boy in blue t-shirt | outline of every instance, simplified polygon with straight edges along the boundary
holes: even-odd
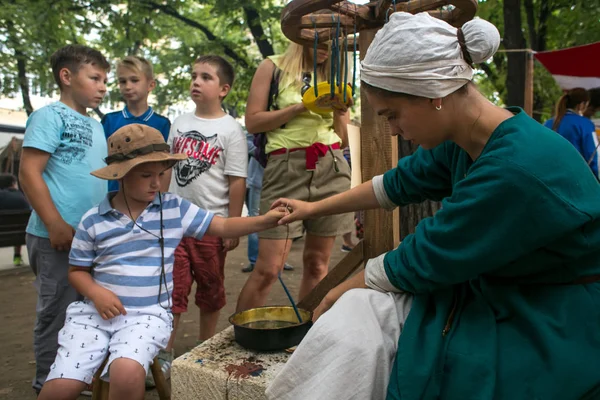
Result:
[[[117,76],[120,92],[126,105],[123,110],[109,113],[104,116],[101,122],[107,139],[117,130],[122,127],[134,123],[148,125],[160,131],[166,141],[168,138],[171,124],[167,118],[155,113],[153,109],[148,104],[148,97],[151,91],[155,88],[156,84],[153,74],[153,67],[146,59],[136,56],[127,56],[117,64]],[[108,191],[118,191],[118,181],[109,181],[108,186]]]
[[[87,115],[87,109],[98,107],[106,92],[106,77],[110,67],[103,55],[98,51],[82,45],[68,45],[56,51],[51,58],[52,71],[60,90],[60,101],[44,107],[34,112],[27,121],[19,174],[20,184],[33,209],[26,231],[26,241],[31,267],[36,277],[35,286],[38,294],[34,335],[34,346],[36,369],[33,388],[39,393],[45,381],[56,354],[58,333],[63,324],[67,306],[80,297],[75,289],[69,285],[67,275],[69,263],[68,256],[75,229],[84,213],[106,196],[106,183],[90,175],[91,171],[102,167],[107,153],[106,141],[101,124]]]

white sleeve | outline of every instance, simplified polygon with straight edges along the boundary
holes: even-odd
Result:
[[[226,148],[224,149],[225,161],[224,174],[228,176],[242,177],[247,178],[248,154],[248,147],[245,135],[242,128],[238,122],[234,121],[235,125],[227,139],[228,141]]]

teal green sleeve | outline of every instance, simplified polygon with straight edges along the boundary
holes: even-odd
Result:
[[[468,281],[482,274],[494,272],[501,275],[500,268],[574,231],[592,218],[579,211],[536,178],[519,167],[497,158],[488,157],[477,161],[471,168],[467,177],[455,185],[452,195],[443,201],[442,208],[433,217],[422,220],[416,227],[415,233],[406,237],[397,249],[389,252],[384,259],[384,266],[387,277],[394,286],[402,290],[413,293],[431,292],[444,287]],[[545,268],[542,264],[528,270],[518,271],[519,275],[524,276],[537,272],[535,268]]]
[[[383,179],[385,191],[392,202],[398,206],[417,203],[427,200],[439,201],[450,195],[452,191],[450,171],[448,165],[447,144],[443,144],[431,150],[424,150],[420,147],[413,155],[400,159],[396,168],[390,170],[385,173]]]

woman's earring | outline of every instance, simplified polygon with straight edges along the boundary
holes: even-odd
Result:
[[[441,107],[443,106],[439,105],[434,108],[438,111],[439,111],[443,108]]]

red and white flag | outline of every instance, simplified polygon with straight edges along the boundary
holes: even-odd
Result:
[[[596,42],[591,44],[553,51],[539,52],[535,54],[536,59],[551,73],[558,84],[563,90],[567,90],[577,88],[591,89],[600,87],[600,42]]]

